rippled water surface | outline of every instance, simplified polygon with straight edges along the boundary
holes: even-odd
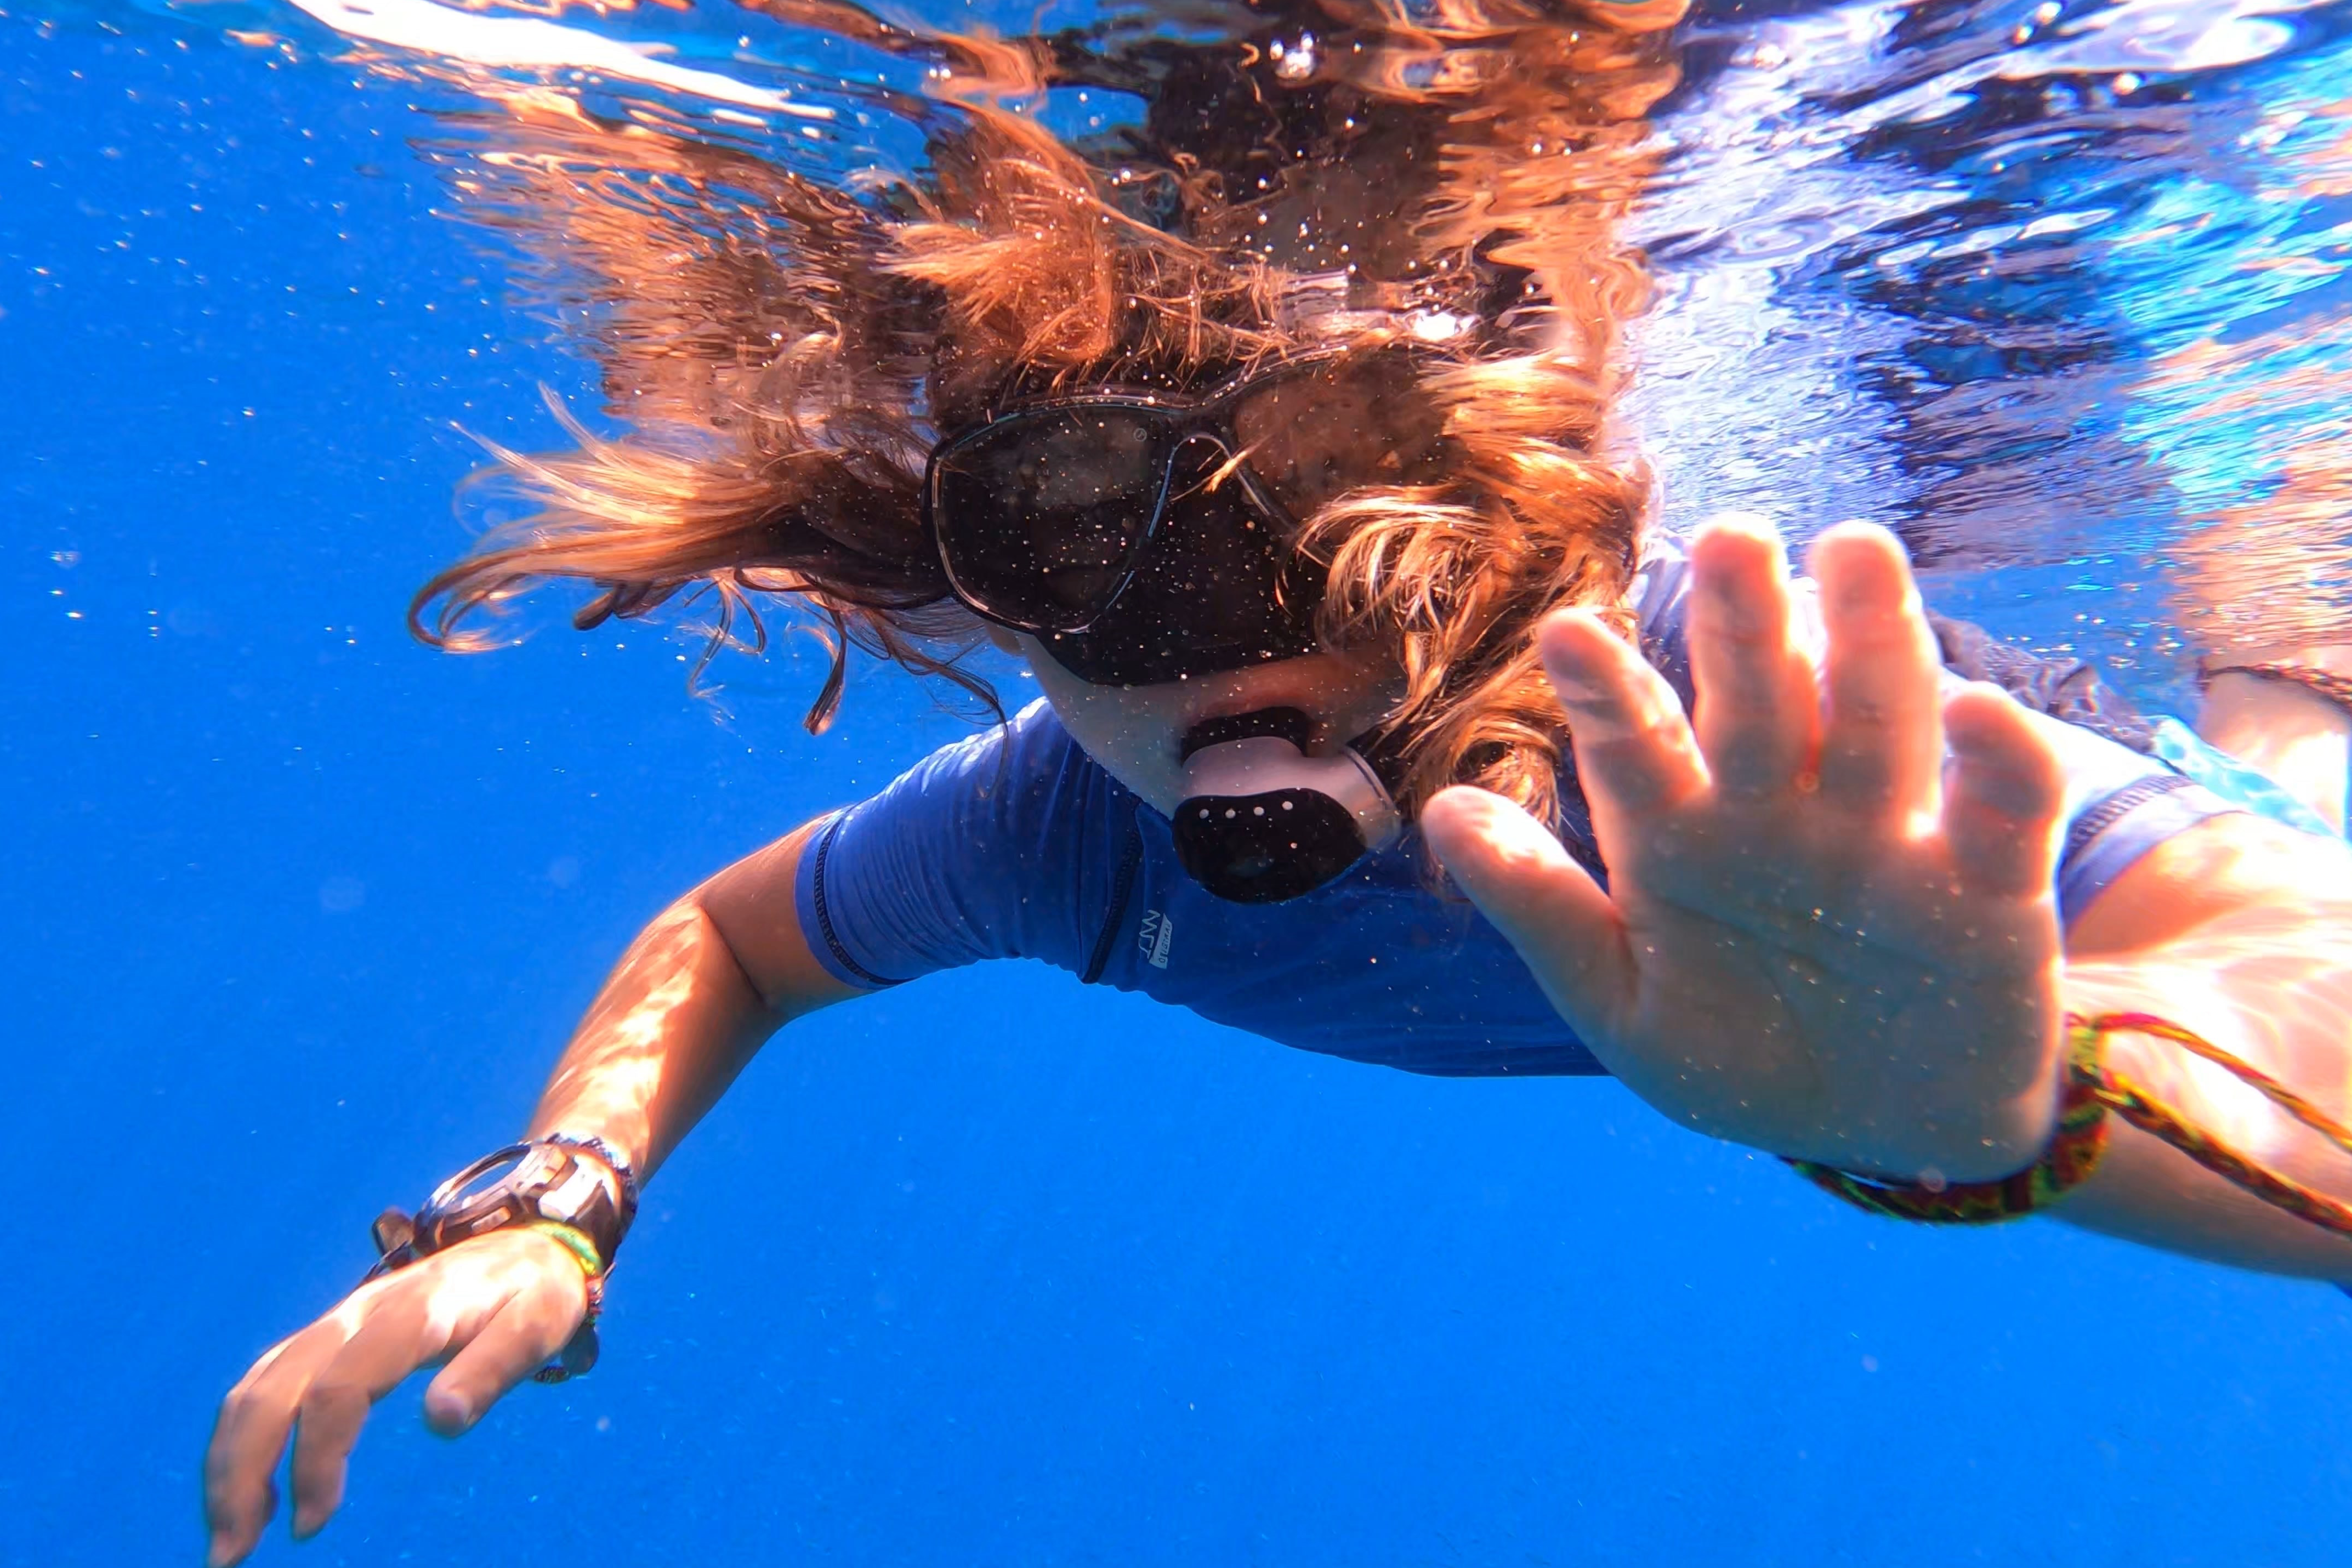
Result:
[[[2126,4],[1703,6],[1674,33],[1671,91],[1635,125],[1654,153],[1628,234],[1649,256],[1656,299],[1635,330],[1623,439],[1655,467],[1670,525],[1732,507],[1768,512],[1799,534],[1844,515],[1896,521],[1924,560],[1957,574],[1945,592],[2045,642],[2075,637],[2163,689],[2182,651],[2352,633],[2338,382],[2343,361],[2347,58],[2340,7],[2298,3],[2126,0]],[[390,133],[430,135],[424,115],[457,116],[539,83],[678,136],[743,149],[799,171],[855,183],[919,163],[927,86],[947,55],[919,36],[935,28],[1054,37],[1066,78],[1037,107],[1061,132],[1102,141],[1140,122],[1140,98],[1182,52],[1265,33],[1258,12],[1214,4],[1118,10],[913,7],[895,26],[845,5],[442,7],[425,0],[221,3],[152,6],[145,16],[59,14],[57,26],[120,26],[131,36],[227,37],[310,72],[352,77]],[[1475,7],[1428,9],[1431,26],[1485,19]],[[1437,35],[1404,70],[1448,68]],[[1293,58],[1314,68],[1312,26],[1299,24]],[[540,246],[539,270],[565,267],[560,247]]]
[[[1738,504],[1791,517],[1898,514],[1923,558],[1957,568],[2048,566],[2000,594],[2052,600],[2012,624],[2057,635],[2056,592],[2090,590],[2100,616],[2136,628],[2093,638],[2107,656],[2248,637],[2341,635],[2347,583],[2341,368],[2346,58],[2336,14],[2326,8],[2131,5],[2106,6],[1855,6],[1717,24],[1692,51],[1708,60],[1663,131],[1676,150],[1668,191],[1647,219],[1667,295],[1650,329],[1647,397],[1679,510]]]
[[[446,6],[426,0],[0,1],[0,967],[11,1190],[0,1208],[0,1554],[5,1568],[196,1561],[195,1467],[218,1394],[265,1345],[334,1301],[367,1263],[367,1221],[509,1132],[613,953],[678,889],[963,731],[909,684],[863,665],[831,734],[799,728],[825,664],[804,637],[722,666],[723,708],[686,695],[696,640],[632,622],[467,661],[416,648],[401,613],[499,497],[449,501],[486,437],[526,449],[560,444],[542,384],[594,422],[692,404],[668,348],[684,342],[765,363],[706,281],[751,254],[777,169],[879,203],[952,116],[940,33],[1050,37],[1056,81],[1028,107],[1066,139],[1115,148],[1182,62],[1276,43],[1299,80],[1346,68],[1411,87],[1482,67],[1446,39],[1501,0],[1401,5],[1379,60],[1335,61],[1310,9],[824,4]],[[426,1438],[403,1393],[370,1426],[343,1516],[308,1547],[272,1535],[257,1562],[1111,1564],[2327,1564],[2352,1544],[2352,1305],[2332,1291],[2196,1265],[2040,1225],[1933,1237],[1833,1210],[1766,1160],[1677,1132],[1609,1082],[1433,1083],[1287,1051],[1023,963],[954,973],[793,1026],[661,1175],[620,1274],[594,1377],[520,1395],[457,1446]],[[1752,509],[1801,535],[1851,515],[1893,521],[1930,567],[1931,595],[2028,642],[2094,651],[2141,699],[2185,705],[2194,658],[2237,643],[2352,637],[2352,9],[2271,0],[1808,5],[1696,9],[1594,101],[1631,267],[1614,442],[1649,465],[1664,523]]]

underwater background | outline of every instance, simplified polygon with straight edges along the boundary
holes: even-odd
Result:
[[[1186,1564],[2294,1564],[2340,1562],[2352,1531],[2352,1300],[2042,1225],[1928,1235],[1841,1210],[1767,1158],[1676,1131],[1608,1080],[1438,1081],[1313,1058],[1017,963],[954,973],[796,1023],[775,1041],[649,1189],[588,1380],[518,1392],[457,1444],[424,1433],[412,1384],[379,1407],[327,1533],[297,1550],[277,1524],[256,1563]],[[720,665],[720,701],[688,695],[695,637],[624,625],[464,659],[420,648],[401,624],[409,594],[467,542],[450,497],[488,438],[528,449],[561,441],[539,387],[593,409],[593,375],[446,205],[441,173],[416,148],[448,83],[351,65],[335,32],[286,5],[0,5],[0,921],[7,1194],[0,1199],[0,1555],[7,1568],[198,1562],[197,1472],[215,1403],[257,1352],[332,1303],[368,1266],[367,1221],[512,1133],[608,963],[658,908],[712,868],[887,779],[966,725],[896,671],[859,666],[841,722],[814,740],[798,723],[825,663],[810,641]],[[2146,703],[2182,710],[2197,650],[2345,624],[2352,55],[2339,5],[1723,6],[1693,18],[1684,88],[1658,121],[1678,153],[1641,220],[1660,278],[1633,417],[1673,523],[1744,505],[1802,531],[1852,514],[1895,521],[1929,567],[1930,601],[2043,647],[2081,647]],[[787,28],[718,7],[569,20],[779,77],[810,71]],[[1031,21],[929,1],[935,24]]]

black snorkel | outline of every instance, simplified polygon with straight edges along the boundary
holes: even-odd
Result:
[[[1286,902],[1328,885],[1365,856],[1395,840],[1403,820],[1389,789],[1370,760],[1351,745],[1325,757],[1306,754],[1311,722],[1298,709],[1275,708],[1202,722],[1186,735],[1181,746],[1188,793],[1171,816],[1175,846],[1185,871],[1219,899],[1244,903]]]

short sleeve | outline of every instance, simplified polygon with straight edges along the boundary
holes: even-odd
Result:
[[[872,990],[985,959],[1028,956],[1075,968],[1090,903],[1097,901],[1126,826],[1110,780],[1079,751],[1041,700],[1006,722],[928,756],[882,792],[824,820],[800,859],[795,896],[802,928],[819,963],[844,984]]]

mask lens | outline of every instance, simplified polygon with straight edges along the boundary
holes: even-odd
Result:
[[[1439,439],[1438,421],[1407,362],[1395,354],[1343,360],[1272,382],[1244,394],[1232,407],[1233,433],[1245,450],[1250,468],[1297,521],[1305,521],[1325,504],[1349,490],[1367,486],[1412,483],[1428,477]]]
[[[1118,601],[1082,633],[1045,638],[1048,655],[1082,679],[1097,684],[1138,687],[1243,668],[1314,651],[1311,608],[1321,584],[1289,560],[1287,530],[1254,503],[1220,440],[1195,436],[1172,456],[1173,477],[1161,521]],[[1291,595],[1283,592],[1287,566]]]
[[[1148,537],[1166,484],[1167,456],[1160,418],[1145,410],[1061,409],[1003,420],[942,455],[934,467],[932,502],[943,562],[959,592],[983,612],[1029,630],[1080,631],[1100,616],[1125,585]]]

